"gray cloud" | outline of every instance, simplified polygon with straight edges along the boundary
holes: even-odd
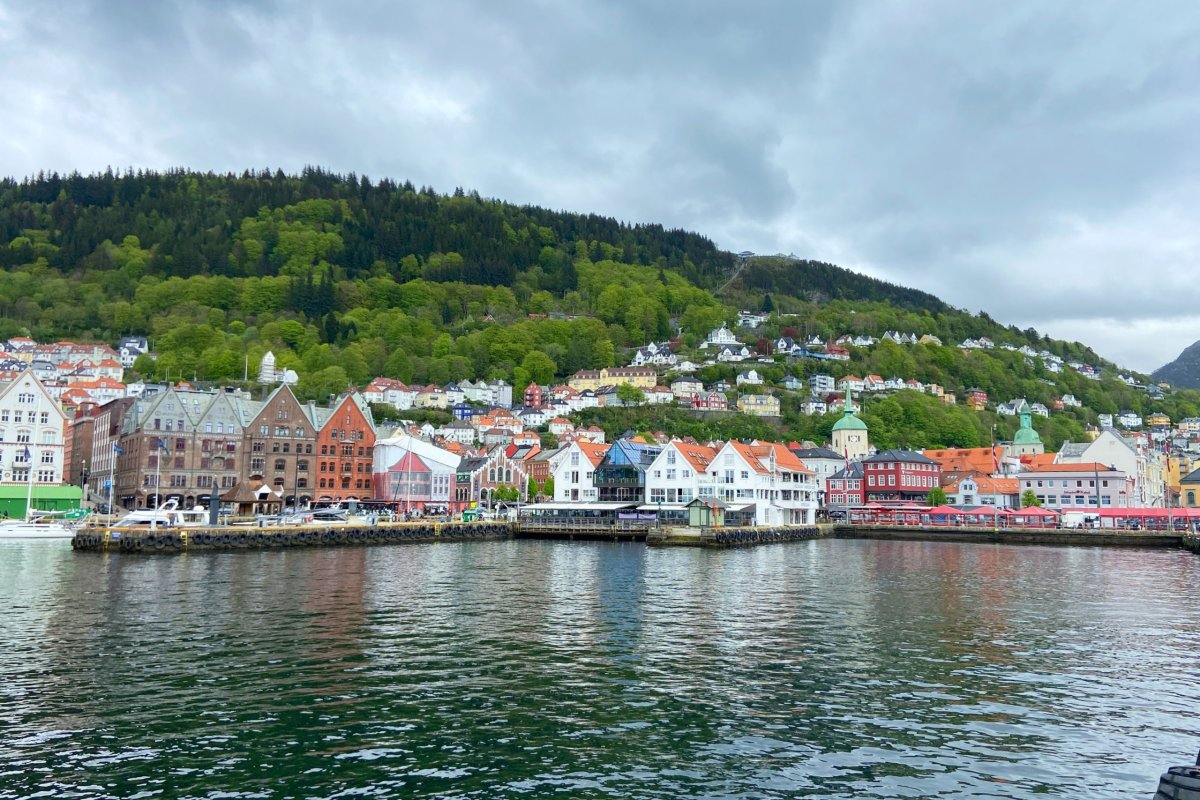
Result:
[[[1193,273],[1199,252],[1200,166],[1193,140],[1200,121],[1200,10],[1190,3],[1052,5],[1024,2],[719,3],[442,2],[425,4],[224,2],[24,4],[0,0],[0,173],[178,166],[222,170],[313,164],[449,189],[460,184],[490,196],[696,229],[731,250],[782,251],[824,259],[939,294],[953,304],[1085,342],[1137,369],[1152,369],[1199,336]]]

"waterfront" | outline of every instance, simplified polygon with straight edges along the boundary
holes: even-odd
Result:
[[[1166,765],[1189,762],[1200,740],[1195,677],[1200,671],[1200,561],[1188,552],[911,542],[824,540],[731,552],[518,541],[145,557],[75,553],[56,543],[0,543],[0,797],[378,797],[923,797],[1149,797]]]

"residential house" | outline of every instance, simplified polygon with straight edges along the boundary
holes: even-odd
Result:
[[[728,399],[722,392],[707,392],[703,391],[693,396],[691,403],[691,408],[698,410],[719,410],[721,411],[728,410]]]
[[[987,505],[999,508],[1021,508],[1020,500],[1019,481],[1015,478],[995,478],[984,474],[978,473],[965,476],[959,480],[943,487],[949,504],[966,506]]]
[[[714,493],[714,481],[707,471],[717,452],[713,448],[698,444],[672,440],[664,446],[659,454],[649,466],[646,480],[647,504],[685,504],[698,497],[711,497]]]
[[[757,370],[752,369],[748,371],[739,373],[736,377],[736,383],[738,386],[747,385],[763,385],[763,379],[761,375]]]
[[[965,403],[974,410],[979,411],[983,411],[986,407],[988,400],[988,395],[986,391],[977,388],[966,389],[965,396]]]
[[[827,394],[836,391],[837,387],[835,379],[831,376],[823,374],[809,376],[808,383],[810,390],[816,395]]]
[[[801,402],[800,409],[805,415],[824,414],[828,412],[828,406],[826,402],[822,397],[816,396],[811,396]]]
[[[726,326],[722,326],[711,331],[704,342],[700,344],[700,349],[706,349],[711,346],[720,347],[730,345],[740,346],[741,344],[733,333]]]
[[[608,444],[588,442],[578,439],[567,445],[559,461],[552,466],[554,485],[554,501],[559,502],[592,502],[598,500],[598,494],[595,484],[594,473],[609,449]]]
[[[770,394],[753,394],[743,393],[738,396],[737,407],[740,412],[750,415],[768,417],[780,417],[780,403],[778,398]]]
[[[793,445],[788,447],[814,475],[822,495],[820,499],[824,502],[824,494],[827,489],[827,480],[846,468],[847,460],[844,455],[825,447],[802,447],[798,445]]]
[[[751,351],[744,345],[736,344],[734,345],[724,345],[719,347],[716,354],[716,361],[720,363],[734,363],[743,361],[751,357]]]
[[[863,462],[850,462],[843,468],[826,479],[825,505],[830,508],[846,508],[864,505],[866,501],[863,477]]]
[[[741,507],[753,506],[755,525],[773,525],[814,524],[817,507],[818,488],[813,472],[782,444],[756,441],[748,443],[729,441],[720,448],[709,469],[719,498],[735,512]]]

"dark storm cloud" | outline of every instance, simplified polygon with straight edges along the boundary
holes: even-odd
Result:
[[[1200,8],[1193,4],[884,2],[645,3],[475,2],[329,4],[252,2],[22,4],[0,0],[0,170],[9,174],[132,166],[234,170],[311,164],[449,189],[460,184],[489,196],[691,228],[727,247],[821,258],[934,292],[960,306],[1084,341],[1137,368],[1153,368],[1200,334],[1193,317],[1200,177],[1194,140],[1200,117]]]

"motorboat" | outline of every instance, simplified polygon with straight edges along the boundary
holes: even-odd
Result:
[[[134,510],[114,523],[116,527],[154,526],[171,527],[198,527],[208,524],[209,515],[208,510],[201,506],[196,506],[190,509],[179,508],[177,499],[171,498],[155,509],[148,508]]]

